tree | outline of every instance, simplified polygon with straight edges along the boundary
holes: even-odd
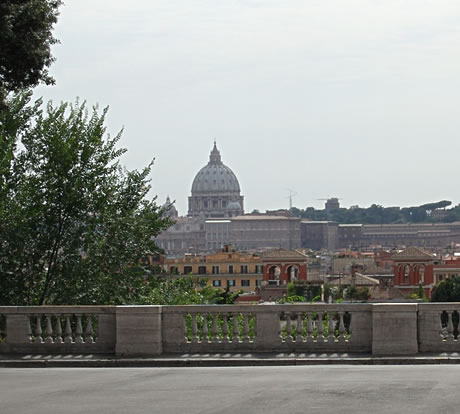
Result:
[[[460,301],[460,277],[452,277],[452,278],[441,281],[435,288],[432,293],[431,302],[455,302]]]
[[[34,106],[26,106],[31,94],[10,99],[6,109],[0,112],[0,254],[0,305],[82,304],[138,303],[149,293],[145,267],[140,264],[145,255],[158,251],[153,238],[170,225],[170,221],[162,215],[162,210],[147,195],[150,188],[148,177],[152,163],[140,171],[127,171],[120,166],[119,158],[126,150],[116,148],[122,133],[114,137],[106,136],[104,122],[107,110],[99,111],[95,107],[89,116],[86,104],[48,106],[42,111],[39,100]]]
[[[0,5],[0,105],[4,100],[7,92],[33,87],[42,82],[46,84],[53,84],[54,80],[49,74],[48,69],[54,59],[51,53],[51,46],[59,41],[52,36],[52,29],[57,20],[58,10],[63,1],[59,0],[1,0]]]

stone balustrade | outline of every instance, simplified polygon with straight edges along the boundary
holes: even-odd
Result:
[[[0,307],[0,352],[21,353],[111,353],[115,352],[115,337],[116,307],[94,306],[44,306],[42,307]]]
[[[176,353],[302,352],[338,353],[384,355],[414,355],[418,353],[460,352],[459,329],[460,303],[408,303],[404,304],[308,304],[276,305],[201,305],[179,306],[55,306],[33,307],[0,307],[0,353],[21,354],[84,354],[145,355],[149,356]]]

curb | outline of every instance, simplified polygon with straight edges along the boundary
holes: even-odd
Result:
[[[160,368],[185,367],[227,367],[250,366],[296,366],[319,365],[423,365],[460,364],[460,357],[368,357],[346,358],[224,358],[211,358],[118,358],[77,360],[47,359],[36,359],[32,360],[16,359],[0,360],[0,368],[139,368],[143,367]]]

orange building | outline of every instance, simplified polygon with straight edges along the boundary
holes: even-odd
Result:
[[[272,285],[281,287],[284,291],[289,281],[302,280],[307,280],[307,256],[295,250],[276,250],[260,255],[234,251],[230,245],[225,245],[221,252],[205,255],[195,255],[187,254],[180,258],[166,258],[162,267],[163,271],[173,276],[187,275],[191,274],[207,280],[208,286],[224,289],[228,288],[232,291],[254,292],[259,287]]]
[[[166,272],[172,275],[186,275],[191,274],[207,280],[207,285],[223,289],[229,287],[231,291],[235,291],[242,290],[246,292],[252,292],[261,285],[263,274],[263,262],[261,256],[233,251],[230,245],[225,245],[221,252],[205,255],[193,255],[187,254],[183,257],[179,258],[167,258],[163,267]]]

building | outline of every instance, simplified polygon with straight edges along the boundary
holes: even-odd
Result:
[[[244,198],[240,193],[240,186],[237,178],[231,169],[222,162],[220,153],[216,145],[216,141],[210,155],[208,164],[201,168],[194,178],[189,199],[189,206],[188,215],[192,217],[203,216],[207,218],[223,218],[232,217],[244,214]]]
[[[388,249],[406,246],[413,246],[437,248],[449,246],[454,243],[460,243],[460,222],[448,223],[417,223],[395,224],[340,224],[329,221],[316,221],[301,220],[301,245],[305,248],[334,250],[342,248],[364,249],[378,247]]]
[[[275,214],[248,214],[231,218],[232,224],[232,243],[238,250],[277,249],[296,249],[301,247],[300,242],[301,237],[300,230],[300,219],[285,211],[286,212]]]
[[[205,279],[208,286],[224,289],[228,288],[232,291],[241,291],[251,293],[258,291],[264,299],[281,297],[286,291],[287,283],[291,281],[307,282],[308,256],[296,250],[278,249],[259,255],[236,251],[229,245],[225,245],[221,250],[215,253],[197,255],[189,254],[179,257],[164,258],[161,264],[161,268],[165,274],[171,277],[179,277],[190,274]]]
[[[188,254],[179,258],[166,258],[163,268],[166,273],[174,276],[178,276],[191,274],[197,276],[206,280],[208,286],[224,289],[228,287],[232,291],[254,292],[257,287],[261,285],[263,277],[263,262],[261,256],[234,251],[230,245],[226,245],[222,250],[215,253],[203,255],[192,255]]]
[[[301,246],[304,248],[309,248],[317,251],[324,249],[331,251],[337,250],[338,246],[338,223],[331,221],[315,221],[301,220]]]
[[[336,210],[340,209],[340,206],[339,199],[335,197],[334,197],[327,199],[327,200],[325,204],[325,210],[327,211]]]
[[[205,222],[205,227],[206,249],[208,251],[220,249],[224,247],[224,245],[231,244],[231,225],[232,223],[230,219],[207,219]]]
[[[206,247],[206,237],[204,220],[199,217],[172,217],[175,222],[174,224],[155,238],[156,244],[166,252],[171,255],[181,254],[187,252],[197,253],[204,250]]]
[[[197,253],[220,249],[226,244],[231,243],[231,225],[230,218],[244,214],[244,198],[241,194],[238,180],[232,170],[222,162],[219,150],[218,150],[215,142],[210,154],[209,161],[196,175],[192,183],[191,194],[188,201],[189,205],[188,216],[180,217],[174,206],[170,201],[169,195],[164,206],[165,214],[174,220],[175,224],[161,234],[155,239],[158,246],[164,249],[167,254],[174,255],[182,254],[186,252]]]

